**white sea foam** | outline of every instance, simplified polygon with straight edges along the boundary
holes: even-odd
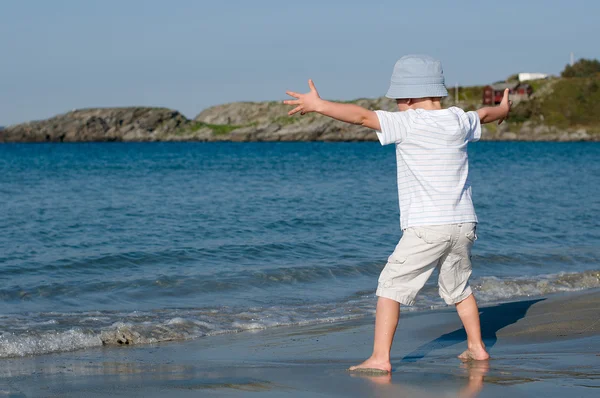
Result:
[[[29,335],[2,334],[0,337],[0,357],[17,357],[75,350],[101,346],[102,342],[99,336],[79,330],[69,330],[62,332],[51,332]]]
[[[578,273],[562,273],[547,275],[542,275],[534,278],[530,277],[503,278],[493,277],[483,277],[471,283],[477,293],[478,299],[489,302],[526,297],[543,295],[561,292],[567,292],[600,287],[600,271],[595,270]]]

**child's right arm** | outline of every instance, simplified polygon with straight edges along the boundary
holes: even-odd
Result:
[[[498,106],[481,108],[477,110],[481,123],[489,123],[494,121],[499,120],[498,124],[501,124],[508,115],[513,101],[509,101],[509,89],[505,89],[502,101]]]
[[[348,123],[359,125],[379,131],[381,129],[379,120],[375,112],[353,104],[345,104],[332,102],[321,99],[311,79],[309,81],[310,92],[305,94],[301,94],[290,91],[286,91],[287,94],[297,99],[284,101],[284,104],[291,105],[297,105],[294,109],[288,112],[289,116],[299,112],[303,114],[311,112],[316,112],[335,119]]]

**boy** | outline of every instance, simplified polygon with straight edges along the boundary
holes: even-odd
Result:
[[[390,352],[399,316],[400,304],[412,305],[417,294],[435,269],[439,268],[439,293],[446,303],[455,305],[468,337],[468,348],[458,357],[463,360],[484,360],[490,358],[482,341],[478,308],[468,282],[471,271],[471,248],[476,239],[475,230],[477,221],[471,197],[471,187],[468,178],[467,143],[479,140],[481,133],[481,123],[502,122],[511,109],[507,89],[500,105],[467,112],[455,107],[442,110],[440,98],[448,95],[440,62],[428,56],[420,55],[407,55],[396,62],[386,97],[396,99],[399,112],[370,111],[356,105],[335,103],[321,99],[313,83],[309,80],[310,93],[303,94],[287,91],[296,100],[286,100],[285,104],[297,106],[288,114],[316,112],[344,122],[361,125],[375,130],[382,145],[394,143],[396,147],[398,183],[402,237],[389,259],[378,280],[374,344],[373,353],[366,361],[348,370],[391,373]]]

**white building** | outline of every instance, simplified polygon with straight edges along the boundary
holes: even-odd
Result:
[[[531,80],[544,79],[548,78],[549,74],[539,73],[519,73],[518,76],[519,82],[522,82]]]

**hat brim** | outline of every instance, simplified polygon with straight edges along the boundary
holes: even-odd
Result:
[[[391,84],[386,94],[386,97],[394,99],[425,98],[434,97],[444,97],[449,96],[446,87],[442,84],[436,83],[434,84],[402,85],[398,84]]]

